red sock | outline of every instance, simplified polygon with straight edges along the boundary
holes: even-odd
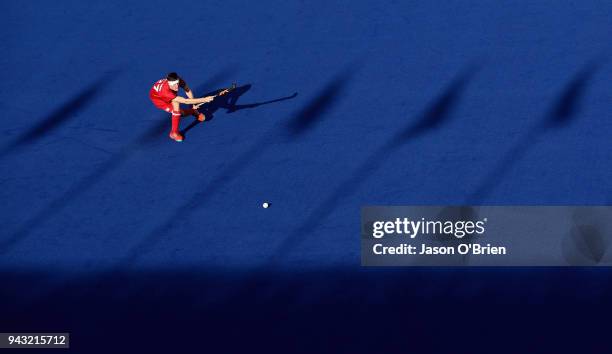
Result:
[[[172,128],[171,132],[173,132],[177,133],[179,130],[180,112],[174,111],[172,113]]]

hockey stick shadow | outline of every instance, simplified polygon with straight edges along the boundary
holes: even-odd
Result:
[[[255,108],[260,106],[283,101],[295,98],[298,94],[297,92],[289,96],[287,96],[276,99],[255,103],[238,105],[237,102],[246,92],[250,90],[252,86],[250,83],[236,88],[226,95],[217,97],[213,102],[203,106],[201,112],[205,114],[206,118],[205,122],[209,122],[213,120],[216,112],[220,109],[226,109],[226,113],[230,114],[241,110]],[[188,131],[192,129],[201,122],[197,120],[195,120],[181,132],[185,136]],[[204,95],[207,96],[218,94],[223,89],[219,89]]]

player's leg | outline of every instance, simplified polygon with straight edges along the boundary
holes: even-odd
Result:
[[[171,114],[171,118],[172,126],[170,133],[170,137],[174,140],[179,142],[183,140],[183,138],[179,132],[179,128],[180,112],[178,103],[175,104],[166,102],[159,100],[152,99],[153,104],[158,108],[162,110]]]
[[[193,116],[200,121],[204,121],[205,119],[205,115],[198,110],[193,108],[185,108],[180,110],[181,114],[181,116],[189,116],[189,115]]]
[[[171,107],[172,105],[171,116],[172,126],[170,134],[169,133],[170,138],[178,142],[184,141],[183,140],[183,136],[180,134],[179,129],[179,124],[181,115],[180,106],[178,102],[172,102]]]

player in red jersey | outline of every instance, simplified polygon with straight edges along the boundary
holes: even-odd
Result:
[[[177,75],[177,73],[171,72],[167,77],[156,82],[150,90],[149,97],[155,106],[167,112],[171,113],[172,127],[169,137],[177,142],[181,142],[183,138],[179,131],[179,121],[181,116],[193,115],[200,121],[205,121],[205,114],[198,112],[198,107],[202,104],[212,101],[215,96],[211,96],[200,98],[194,98],[192,91],[184,80]],[[177,96],[179,87],[183,88],[188,98]],[[193,108],[184,109],[180,109],[180,104],[191,104]]]

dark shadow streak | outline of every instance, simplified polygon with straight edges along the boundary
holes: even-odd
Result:
[[[178,217],[183,218],[188,214],[200,209],[216,194],[223,190],[224,186],[229,184],[235,179],[254,161],[266,151],[269,147],[274,146],[274,141],[278,141],[287,127],[271,128],[247,150],[232,161],[215,177],[199,191],[195,192],[189,200],[174,211],[166,221],[157,227],[136,245],[130,249],[122,264],[118,264],[118,269],[122,269],[152,249],[171,229]],[[342,96],[349,78],[348,71],[343,74],[336,76],[297,114],[296,118],[290,120],[287,126],[295,135],[302,135],[314,127],[315,123],[320,121],[332,108],[333,104]],[[327,98],[330,94],[333,98]],[[308,118],[304,115],[308,113]]]
[[[404,143],[409,140],[419,136],[431,130],[438,128],[444,123],[446,123],[448,118],[451,114],[467,85],[480,68],[480,64],[472,64],[466,69],[446,88],[444,92],[422,115],[421,119],[417,120],[414,124],[407,127],[392,138],[388,148],[394,148]]]
[[[107,175],[108,175],[136,152],[147,145],[165,141],[166,137],[165,132],[169,130],[170,124],[168,115],[164,113],[163,116],[159,116],[156,123],[143,133],[135,140],[124,147],[117,153],[89,174],[78,181],[59,197],[55,199],[47,206],[26,221],[9,237],[0,241],[0,254],[4,254],[7,252],[19,242],[24,240],[33,230],[42,225],[65,208],[75,199],[92,188]],[[211,80],[200,86],[212,86],[218,84],[217,82]],[[212,77],[218,81],[224,78],[217,76]]]
[[[286,128],[291,135],[295,137],[314,127],[320,120],[319,118],[328,112],[333,106],[343,95],[346,84],[353,73],[349,68],[330,81],[322,91],[292,119],[288,121]]]
[[[589,83],[601,65],[600,61],[593,60],[585,65],[583,69],[574,76],[572,80],[568,83],[556,102],[552,105],[551,110],[547,115],[544,123],[546,126],[542,129],[560,127],[569,124],[578,114],[582,105],[586,90]]]
[[[527,132],[504,156],[493,170],[488,174],[485,177],[468,199],[468,204],[473,205],[479,205],[483,203],[490,194],[503,180],[508,171],[520,161],[534,145],[541,136],[551,129],[556,129],[568,126],[579,114],[582,102],[589,83],[596,72],[601,65],[601,61],[592,60],[569,81],[561,92],[558,98],[553,104],[550,110],[544,117],[541,123],[537,125]]]
[[[15,139],[15,141],[3,149],[0,153],[0,158],[26,145],[34,144],[36,141],[52,132],[76,117],[78,113],[91,104],[95,98],[103,89],[109,85],[121,70],[117,69],[107,73],[91,84],[83,91],[56,109],[50,114],[34,124],[37,124],[32,127]]]

